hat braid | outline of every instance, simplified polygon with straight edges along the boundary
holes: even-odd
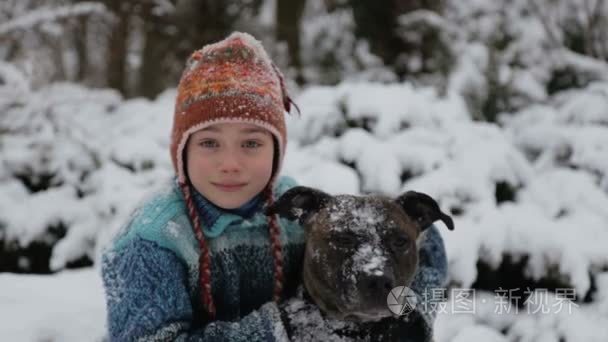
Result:
[[[193,226],[193,231],[200,247],[199,268],[199,284],[203,306],[207,311],[211,319],[215,318],[216,311],[212,295],[211,282],[211,266],[209,249],[203,234],[199,216],[196,210],[192,196],[191,189],[188,184],[179,184],[185,197],[185,200],[189,216]]]
[[[276,215],[268,215],[269,232],[271,245],[271,251],[274,261],[274,286],[273,299],[275,302],[279,302],[283,288],[283,253],[280,238],[280,227]],[[264,191],[266,202],[269,204],[273,203],[274,199],[271,182]]]

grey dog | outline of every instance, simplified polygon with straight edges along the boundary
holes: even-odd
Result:
[[[433,222],[440,220],[451,230],[455,228],[451,217],[442,212],[434,199],[423,193],[409,191],[394,199],[376,195],[364,196],[342,195],[333,196],[315,189],[300,186],[290,189],[268,208],[268,213],[299,221],[306,231],[306,245],[303,270],[303,282],[307,294],[323,313],[332,319],[356,322],[375,322],[393,315],[387,307],[387,296],[394,287],[410,284],[417,270],[419,242]]]

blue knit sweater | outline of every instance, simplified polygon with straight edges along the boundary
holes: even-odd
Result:
[[[201,198],[195,198],[197,205],[211,212],[202,216],[203,228],[211,252],[212,292],[217,312],[216,320],[210,322],[201,306],[198,279],[199,248],[191,227],[181,192],[174,182],[165,189],[156,194],[136,211],[104,252],[102,258],[102,274],[107,303],[109,337],[111,341],[266,341],[287,340],[287,331],[294,331],[286,317],[289,310],[272,302],[273,282],[273,265],[266,217],[263,213],[263,202],[257,197],[237,211],[223,211]],[[301,280],[305,237],[302,228],[295,222],[279,219],[284,258],[284,297],[294,297]],[[420,269],[412,286],[420,294],[425,288],[444,286],[447,268],[443,243],[436,229],[432,228],[421,253]],[[422,312],[415,324],[426,336],[420,340],[428,340],[432,330],[433,316]],[[296,184],[290,177],[280,177],[275,188],[276,198]]]

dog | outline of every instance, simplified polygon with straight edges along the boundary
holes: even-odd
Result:
[[[393,315],[387,307],[387,296],[394,287],[410,285],[416,272],[418,263],[418,250],[427,228],[435,221],[440,220],[452,231],[455,227],[450,216],[442,212],[434,199],[423,193],[408,191],[394,199],[377,195],[364,196],[342,195],[332,196],[320,190],[299,186],[287,191],[267,209],[269,214],[275,214],[291,220],[297,220],[304,228],[306,236],[303,271],[303,284],[307,294],[326,316],[339,321],[362,322],[375,322]]]

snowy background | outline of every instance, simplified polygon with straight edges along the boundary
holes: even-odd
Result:
[[[524,1],[487,2],[473,0],[454,2],[444,17],[420,10],[399,19],[405,36],[412,24],[435,29],[440,41],[448,42],[454,65],[449,71],[403,80],[351,35],[353,22],[347,11],[327,12],[314,0],[303,20],[302,45],[318,49],[303,49],[304,72],[311,81],[324,74],[314,62],[326,48],[337,47],[339,82],[329,85],[290,85],[302,114],[288,116],[289,141],[283,172],[301,183],[333,193],[381,193],[394,196],[408,190],[422,191],[437,199],[443,210],[452,214],[457,230],[450,232],[439,224],[448,251],[450,290],[473,289],[474,310],[458,310],[462,298],[450,295],[435,324],[437,342],[486,341],[608,341],[608,98],[608,39],[604,43],[605,55],[580,53],[566,45],[570,28],[588,7],[608,13],[608,4],[602,1],[554,1],[537,17]],[[137,97],[128,99],[112,89],[90,89],[72,82],[55,82],[37,87],[19,65],[0,61],[0,296],[0,336],[6,341],[100,341],[104,333],[105,305],[97,261],[104,246],[141,199],[172,175],[169,152],[169,133],[176,90],[170,87],[152,100]],[[500,293],[506,290],[512,300],[506,310]],[[408,66],[419,62],[417,55],[407,57]],[[316,45],[321,32],[327,45]],[[538,7],[546,2],[532,1]]]

